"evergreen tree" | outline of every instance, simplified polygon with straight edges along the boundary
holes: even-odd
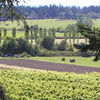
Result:
[[[33,44],[34,34],[33,33],[33,29],[29,30],[31,31],[31,37],[30,35],[31,40],[31,44]]]
[[[16,28],[12,28],[12,37],[14,37],[15,39],[16,35]]]
[[[29,38],[29,31],[30,29],[28,25],[27,26],[27,22],[24,27],[25,31],[25,37],[27,41]]]
[[[43,35],[43,29],[41,27],[39,30],[40,38],[41,38],[45,37]]]
[[[38,38],[38,33],[39,29],[38,25],[34,25],[34,30],[33,28],[34,33],[35,41],[36,42]]]
[[[56,30],[57,29],[53,28],[51,30],[53,38],[56,38]]]
[[[44,28],[44,37],[48,36],[47,35],[47,30],[48,29]]]
[[[49,28],[48,32],[49,34],[47,35],[52,36],[51,28]]]
[[[69,31],[67,27],[64,32],[64,38],[66,41],[67,44],[68,37],[68,33]]]
[[[99,60],[100,54],[100,29],[96,28],[93,28],[87,25],[79,24],[78,23],[78,28],[81,33],[87,38],[89,39],[89,44],[84,44],[83,48],[82,46],[81,49],[83,51],[85,51],[90,50],[94,52],[96,52],[95,57],[94,61],[95,59],[95,61]]]
[[[4,35],[3,37],[4,39],[7,35],[7,29],[5,27],[4,31]]]

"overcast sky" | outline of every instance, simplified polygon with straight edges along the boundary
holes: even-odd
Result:
[[[26,3],[21,3],[21,5],[25,5],[29,6],[27,5],[34,6],[45,5],[49,5],[52,4],[53,6],[53,4],[67,6],[80,6],[80,7],[94,5],[100,5],[100,0],[26,0]]]

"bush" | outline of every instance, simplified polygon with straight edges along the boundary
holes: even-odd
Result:
[[[17,49],[17,43],[15,38],[10,37],[6,37],[4,41],[3,42],[1,49],[1,51],[4,55],[7,54],[12,55],[16,53],[17,53],[16,47]]]
[[[28,43],[30,42],[22,38],[18,38],[20,39],[16,39],[16,40],[18,44],[17,49],[17,53],[21,53],[26,52],[31,55],[33,56],[36,55],[35,52],[34,48],[35,49],[32,45],[33,44]]]
[[[67,45],[66,40],[65,40],[61,41],[61,42],[58,47],[58,50],[62,51],[66,51]]]
[[[54,38],[52,37],[45,37],[42,42],[42,47],[49,50],[52,50],[54,46]]]
[[[17,49],[17,53],[22,53],[28,51],[27,49],[29,48],[29,42],[26,40],[22,38],[20,38],[16,39],[16,40],[18,44]]]
[[[56,42],[54,45],[53,51],[54,49],[55,51],[58,50],[59,43]]]
[[[3,41],[3,45],[2,45],[0,50],[2,54],[3,52],[3,55],[8,54],[6,55],[11,55],[11,56],[15,54],[20,54],[24,52],[25,52],[33,56],[37,54],[39,52],[39,48],[35,46],[36,47],[31,46],[33,45],[31,44],[26,40],[21,38],[17,39],[8,37]]]
[[[70,51],[74,52],[74,48],[73,45],[70,45],[69,47],[69,51]]]

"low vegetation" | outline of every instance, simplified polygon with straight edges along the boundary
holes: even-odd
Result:
[[[99,86],[100,78],[99,79],[100,75],[99,73],[82,74],[68,73],[53,72],[39,71],[23,71],[5,70],[0,70],[0,84],[4,89],[4,93],[7,100],[25,100],[42,99],[44,100],[51,99],[55,100],[59,99],[76,100],[99,100],[100,96]]]

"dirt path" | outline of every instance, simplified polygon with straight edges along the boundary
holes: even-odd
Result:
[[[94,72],[100,72],[100,68],[88,67],[73,65],[64,64],[56,63],[44,62],[40,61],[30,60],[16,59],[17,60],[13,59],[12,60],[10,59],[0,59],[0,64],[5,64],[14,66],[18,66],[28,68],[38,69],[47,70],[55,71],[66,72],[72,72],[79,73]]]

